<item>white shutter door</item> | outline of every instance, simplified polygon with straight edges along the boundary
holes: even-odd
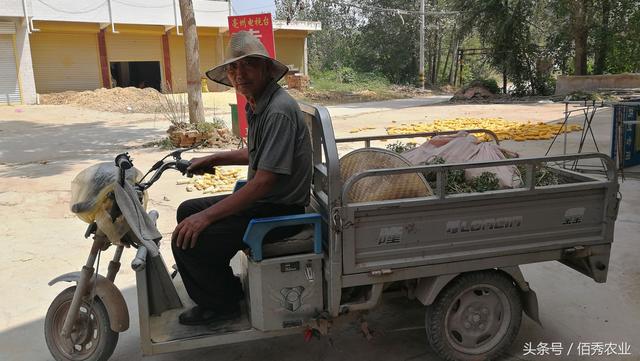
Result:
[[[13,40],[12,36],[8,35],[0,35],[0,104],[17,104],[21,103],[21,99],[14,53]]]

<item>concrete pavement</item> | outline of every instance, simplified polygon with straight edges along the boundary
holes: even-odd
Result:
[[[436,96],[417,98],[397,99],[382,101],[359,103],[344,104],[328,106],[326,107],[333,118],[352,116],[373,113],[377,113],[392,110],[421,107],[446,102],[452,97],[448,95],[438,95]]]

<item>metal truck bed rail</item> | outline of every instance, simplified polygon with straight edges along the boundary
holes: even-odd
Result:
[[[368,177],[419,172],[419,173],[432,172],[436,173],[436,194],[438,198],[442,199],[446,198],[445,186],[446,172],[450,170],[476,168],[482,168],[511,165],[522,165],[526,166],[527,172],[527,176],[524,182],[524,188],[514,188],[513,190],[522,192],[536,189],[534,178],[534,168],[544,163],[575,161],[586,159],[601,159],[608,181],[613,182],[617,184],[617,174],[613,160],[604,154],[598,153],[582,153],[578,154],[528,158],[516,158],[492,161],[478,162],[426,165],[398,168],[375,169],[362,172],[354,175],[347,180],[343,187],[342,194],[343,205],[349,203],[348,194],[355,183],[364,178]],[[583,181],[592,181],[600,184],[602,181],[592,177],[583,176]],[[571,172],[572,175],[578,175],[574,172]]]
[[[485,269],[501,266],[553,260],[561,261],[599,281],[606,279],[606,268],[617,210],[617,174],[612,160],[604,154],[594,153],[467,163],[416,166],[394,169],[378,169],[365,171],[350,177],[343,186],[340,215],[343,256],[343,282],[350,285],[365,284],[374,280],[384,282],[415,277],[415,270],[447,264],[454,270],[475,267]],[[348,195],[352,186],[362,178],[413,172],[436,172],[437,192],[432,196],[354,203],[349,202]],[[507,165],[524,165],[528,170],[524,187],[472,193],[446,194],[446,172],[455,169],[482,168]],[[570,179],[571,183],[537,187],[533,176],[535,168],[546,163],[573,161],[579,159],[600,159],[605,167],[607,178],[597,178],[557,168],[551,168]],[[567,255],[573,249],[588,249],[577,258]]]
[[[454,135],[463,131],[468,133],[477,134],[482,133],[487,134],[493,138],[496,144],[500,144],[499,139],[495,133],[491,130],[478,128],[479,129],[468,129],[451,131],[429,132],[424,132],[405,134],[384,135],[355,137],[339,138],[334,141],[337,143],[364,142],[367,148],[371,146],[371,141],[387,140],[394,139],[402,139],[413,138],[430,137],[446,135]]]

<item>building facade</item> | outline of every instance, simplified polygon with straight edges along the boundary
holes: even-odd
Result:
[[[0,104],[34,104],[38,94],[74,90],[78,91],[119,86],[153,87],[163,91],[183,92],[186,88],[186,72],[184,42],[178,0],[0,0]],[[231,7],[227,1],[193,0],[200,48],[200,69],[202,73],[222,61],[229,36],[227,21]],[[287,24],[281,21],[273,21],[276,55],[278,60],[303,73],[307,72],[306,40],[309,32],[321,30],[318,22],[294,22]],[[208,81],[209,90],[223,90],[222,86]]]

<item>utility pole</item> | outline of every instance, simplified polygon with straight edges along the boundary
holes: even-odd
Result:
[[[425,90],[425,21],[425,16],[427,12],[425,9],[425,0],[421,0],[420,15],[420,21],[419,68],[419,83],[421,88]],[[436,34],[434,44],[434,50],[435,54],[429,58],[432,65],[429,70],[433,84],[437,79],[437,62],[439,62],[439,56],[441,49],[440,44],[441,40],[437,40],[439,35],[437,31]],[[459,11],[441,11],[433,10],[428,12],[428,14],[434,16],[446,16],[457,15]],[[435,8],[438,2],[434,1],[432,5]],[[439,24],[436,18],[436,26]]]
[[[425,0],[421,0],[420,17],[421,21],[420,22],[420,42],[419,47],[420,51],[419,62],[419,82],[421,89],[425,89],[424,65],[424,52],[425,30]]]
[[[188,98],[189,118],[190,123],[194,124],[204,122],[204,113],[202,100],[199,55],[199,43],[197,35],[195,16],[194,14],[192,0],[179,0],[185,46],[187,89]]]

